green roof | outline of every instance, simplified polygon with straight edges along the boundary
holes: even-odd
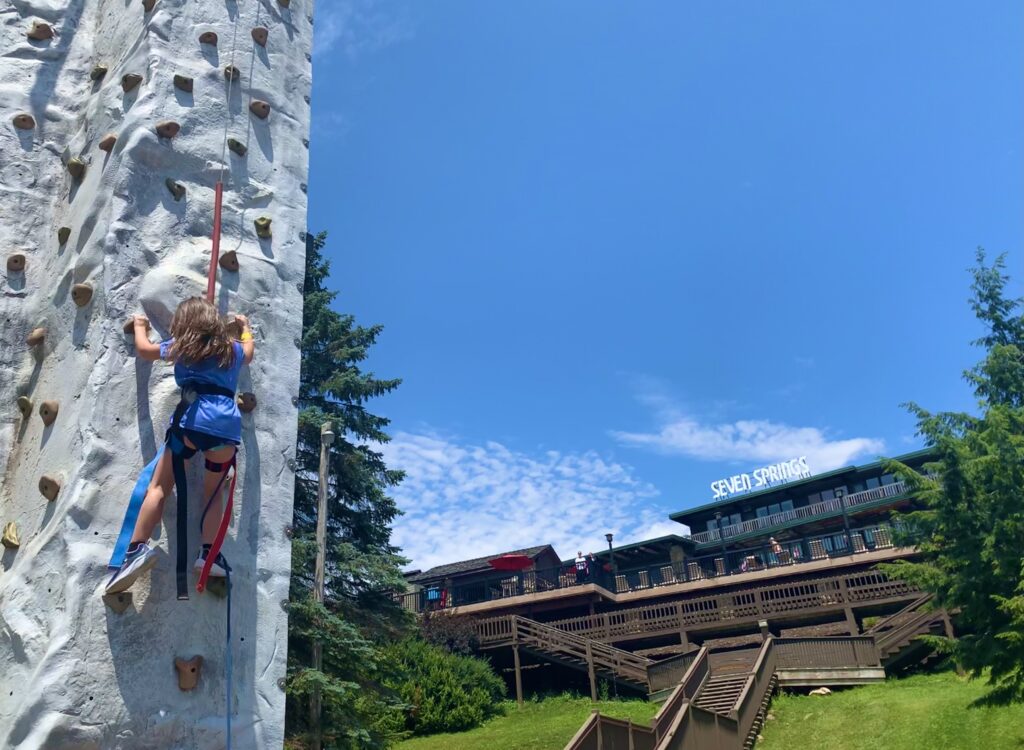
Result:
[[[882,467],[882,461],[890,459],[879,459],[879,460],[858,466],[848,466],[797,480],[755,491],[736,495],[708,503],[683,511],[670,514],[669,519],[681,522],[684,517],[737,502],[765,496],[777,493],[788,492],[796,488],[825,479],[855,472],[863,472]],[[893,457],[896,461],[907,462],[917,458],[926,457],[932,453],[931,449],[923,449]]]

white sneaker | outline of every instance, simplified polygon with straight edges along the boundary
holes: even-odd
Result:
[[[228,569],[230,569],[222,553],[218,554],[210,568],[209,577],[225,577]],[[194,564],[194,570],[196,574],[200,574],[205,564],[209,550],[204,546]]]
[[[132,552],[127,554],[124,562],[118,571],[113,575],[106,588],[106,594],[113,594],[122,592],[130,588],[138,578],[153,567],[157,561],[157,551],[143,542]]]

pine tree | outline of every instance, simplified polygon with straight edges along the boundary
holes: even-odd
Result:
[[[297,738],[309,731],[308,699],[315,685],[322,695],[325,748],[382,749],[404,723],[401,700],[383,684],[395,681],[382,650],[409,632],[410,620],[389,594],[403,586],[400,568],[405,562],[390,541],[391,525],[400,512],[386,492],[402,480],[402,472],[389,469],[373,446],[387,441],[387,420],[368,411],[366,401],[396,389],[399,379],[380,379],[360,367],[381,331],[381,326],[361,327],[352,317],[330,309],[337,293],[324,288],[331,267],[321,254],[327,234],[307,237],[294,515],[293,556],[289,628],[288,733]],[[331,447],[324,605],[314,602],[311,596],[314,574],[318,476],[321,424],[332,420],[337,438]],[[313,639],[323,643],[323,670],[310,668]]]
[[[932,413],[913,403],[907,405],[917,419],[918,431],[938,457],[919,474],[894,461],[888,464],[909,483],[925,509],[910,515],[909,521],[923,537],[917,544],[923,559],[883,566],[887,572],[934,593],[937,605],[957,612],[958,627],[963,631],[959,640],[941,643],[962,666],[978,677],[988,668],[991,689],[982,702],[995,704],[1024,701],[1024,318],[1021,300],[1007,297],[1004,255],[986,267],[984,250],[979,249],[973,275],[971,308],[987,330],[975,343],[986,351],[982,362],[964,374],[977,396],[980,416],[956,412]]]

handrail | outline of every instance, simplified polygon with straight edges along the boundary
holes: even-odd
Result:
[[[865,634],[871,635],[893,629],[885,627],[892,623],[911,611],[915,611],[928,602],[934,597],[933,593],[927,592],[904,607],[895,613],[877,621],[872,627],[865,631]]]
[[[904,641],[908,642],[918,635],[923,634],[924,630],[941,617],[941,612],[937,610],[925,610],[898,626],[881,634],[875,634],[875,645],[880,655],[893,645]]]
[[[729,715],[737,721],[737,738],[741,743],[746,739],[753,726],[765,695],[772,687],[772,681],[776,667],[776,657],[773,638],[769,636],[764,643],[745,685]]]
[[[709,652],[707,647],[701,647],[695,659],[689,666],[670,696],[661,707],[652,721],[652,727],[656,740],[660,741],[664,735],[668,734],[669,727],[676,723],[678,714],[685,712],[689,703],[697,694],[703,686],[709,675]]]

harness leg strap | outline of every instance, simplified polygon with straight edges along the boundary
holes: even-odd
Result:
[[[171,431],[168,436],[167,441],[172,454],[172,465],[177,501],[177,535],[176,568],[177,599],[188,600],[188,502],[187,479],[185,468],[185,461],[195,455],[197,449],[189,448],[178,435]]]

